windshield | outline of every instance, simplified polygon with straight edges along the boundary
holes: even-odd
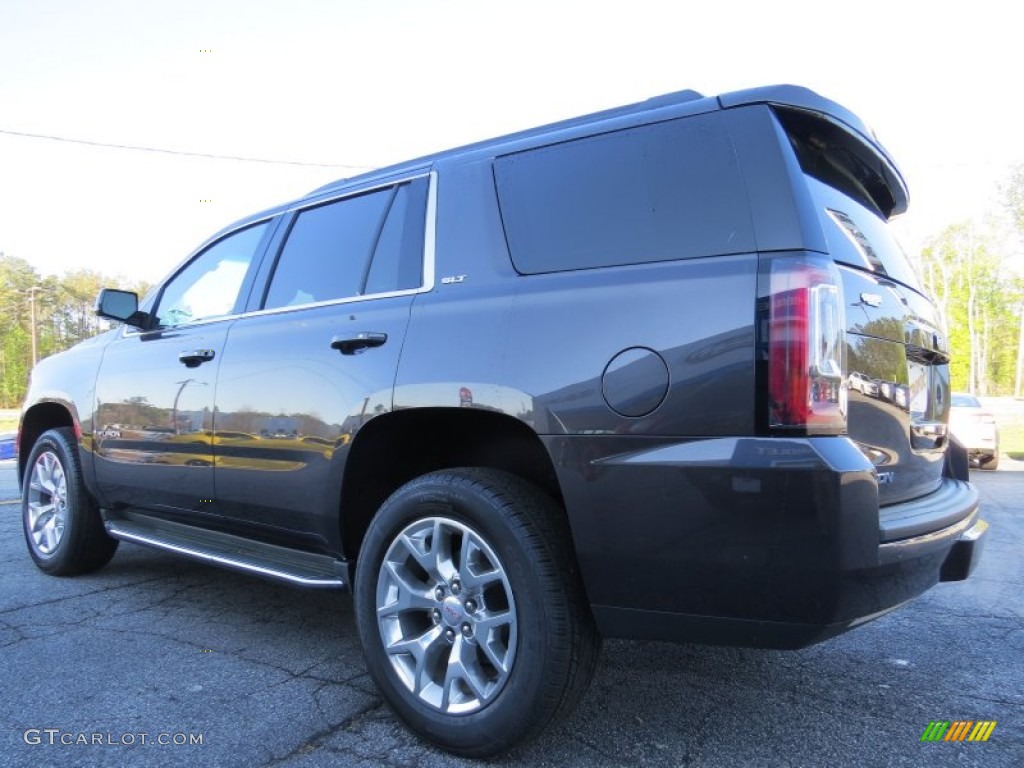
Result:
[[[981,406],[980,402],[974,396],[967,394],[952,394],[951,405],[954,407],[967,407],[980,408]]]

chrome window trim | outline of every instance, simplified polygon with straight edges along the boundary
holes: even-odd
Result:
[[[163,280],[150,290],[162,290],[170,278],[176,275],[201,253],[212,247],[221,241],[246,229],[272,221],[283,212],[276,212],[241,224],[229,230],[219,232],[203,241],[199,246],[186,257],[175,265]]]
[[[436,177],[436,170],[420,170],[414,172],[385,179],[379,179],[350,189],[340,190],[322,197],[314,199],[304,198],[279,211],[279,215],[288,214],[298,211],[315,208],[347,198],[369,193],[426,177],[431,178],[431,187]]]
[[[162,329],[143,330],[126,330],[122,336],[136,336],[163,331],[175,331],[202,327],[210,324],[250,317],[265,316],[326,306],[351,304],[372,300],[408,296],[431,292],[435,286],[436,250],[437,176],[436,169],[395,178],[385,182],[352,190],[313,202],[305,201],[301,204],[283,210],[267,218],[249,222],[218,237],[218,241],[246,228],[269,221],[276,217],[334,202],[361,194],[391,187],[425,177],[429,179],[424,226],[423,267],[423,284],[418,288],[370,294],[253,311],[220,316]],[[191,257],[174,269],[176,274],[189,261]],[[160,284],[159,289],[163,288],[164,284]]]

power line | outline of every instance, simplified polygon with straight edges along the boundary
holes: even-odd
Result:
[[[378,166],[372,166],[345,164],[331,164],[222,155],[167,149],[163,148],[102,142],[43,134],[16,131],[4,129],[0,129],[0,134],[48,140],[114,149],[150,152],[173,155],[232,161],[312,167],[348,169],[357,170],[371,170]]]

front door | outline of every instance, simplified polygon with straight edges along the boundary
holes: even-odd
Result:
[[[255,266],[255,257],[267,239],[267,221],[225,236],[197,255],[162,286],[146,331],[122,328],[119,337],[106,348],[96,383],[96,417],[93,422],[97,483],[104,503],[176,514],[186,512],[206,514],[214,509],[212,437],[216,378],[232,317],[243,300],[243,289]]]

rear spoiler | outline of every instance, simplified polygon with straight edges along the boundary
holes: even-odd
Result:
[[[803,141],[808,145],[827,149],[831,159],[842,157],[842,171],[850,175],[860,189],[859,197],[868,196],[868,200],[886,219],[906,211],[909,199],[907,185],[894,160],[867,125],[849,110],[805,88],[789,85],[778,85],[744,90],[721,95],[717,99],[723,109],[762,103],[773,108],[793,141]]]

